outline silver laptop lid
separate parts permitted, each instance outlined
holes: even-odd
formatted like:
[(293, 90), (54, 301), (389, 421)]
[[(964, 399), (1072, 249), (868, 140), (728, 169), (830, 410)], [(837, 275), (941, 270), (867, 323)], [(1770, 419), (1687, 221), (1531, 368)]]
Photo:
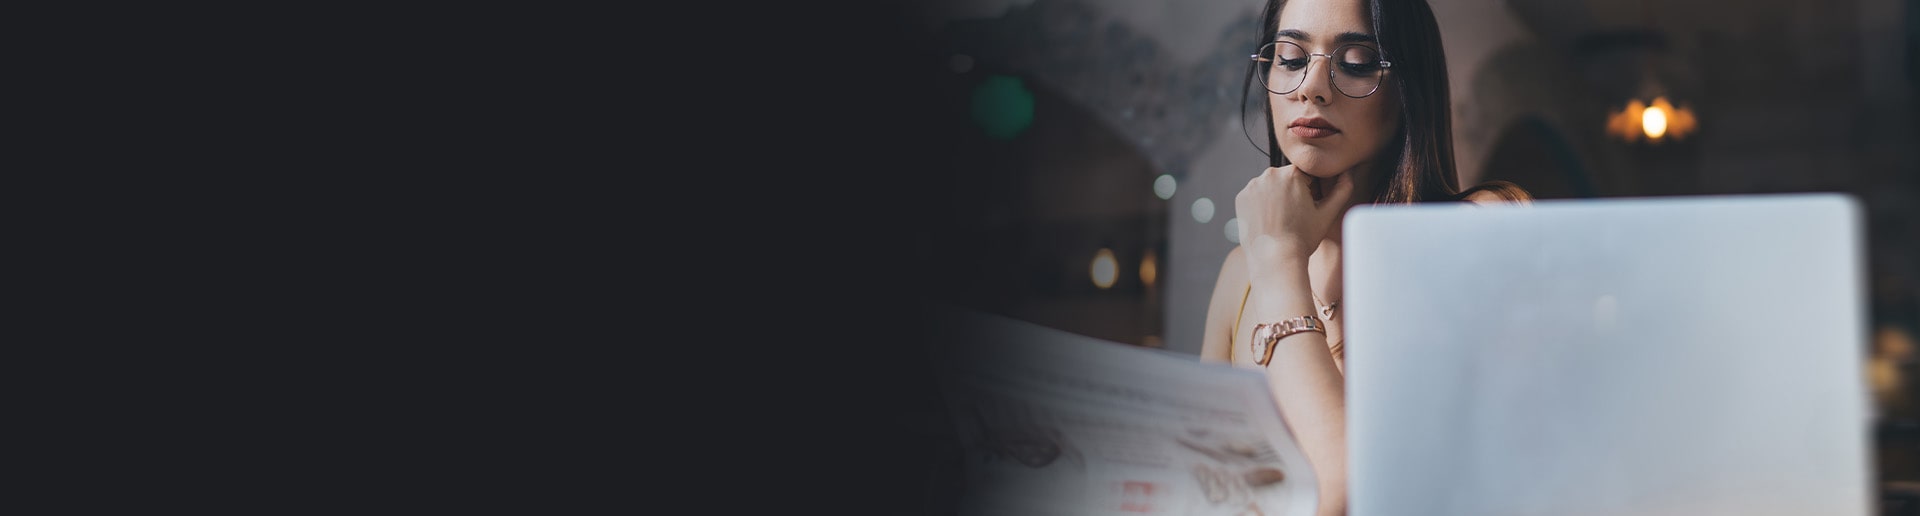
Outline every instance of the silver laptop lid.
[(1864, 515), (1869, 504), (1868, 391), (1861, 373), (1866, 345), (1860, 207), (1850, 198), (1835, 194), (1541, 201), (1529, 206), (1434, 205), (1355, 208), (1345, 219), (1345, 278), (1351, 503), (1352, 515)]

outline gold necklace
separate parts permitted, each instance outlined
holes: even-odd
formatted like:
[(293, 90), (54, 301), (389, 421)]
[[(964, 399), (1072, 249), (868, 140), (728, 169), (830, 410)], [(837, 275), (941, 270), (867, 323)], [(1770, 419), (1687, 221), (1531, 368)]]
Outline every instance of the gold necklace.
[(1330, 304), (1322, 303), (1320, 299), (1317, 295), (1312, 295), (1313, 298), (1323, 320), (1330, 320), (1334, 318), (1337, 309), (1340, 303), (1336, 301)]

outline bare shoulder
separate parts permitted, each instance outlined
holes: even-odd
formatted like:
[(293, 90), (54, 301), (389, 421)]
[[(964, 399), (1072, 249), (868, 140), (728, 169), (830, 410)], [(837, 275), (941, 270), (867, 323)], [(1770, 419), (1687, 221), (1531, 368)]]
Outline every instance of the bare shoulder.
[(1221, 274), (1222, 279), (1230, 275), (1244, 280), (1246, 276), (1246, 259), (1242, 247), (1236, 245), (1228, 253), (1222, 265)]
[(1248, 282), (1246, 260), (1242, 249), (1236, 245), (1227, 255), (1222, 264), (1208, 303), (1200, 357), (1208, 360), (1226, 362), (1231, 360), (1229, 351), (1234, 323), (1242, 308), (1241, 303)]
[(1481, 190), (1468, 195), (1464, 200), (1478, 204), (1489, 204), (1503, 202), (1508, 202), (1508, 199), (1490, 191)]
[(1465, 190), (1459, 194), (1459, 199), (1464, 201), (1482, 205), (1502, 203), (1512, 203), (1524, 205), (1531, 204), (1533, 197), (1529, 192), (1512, 182), (1496, 180), (1481, 183)]
[(1239, 302), (1250, 281), (1248, 269), (1248, 259), (1243, 248), (1236, 245), (1229, 252), (1223, 262), (1215, 286), (1216, 296), (1229, 295), (1235, 303)]
[[(1246, 258), (1241, 247), (1235, 246), (1227, 255), (1222, 264), (1211, 297), (1211, 307), (1232, 309), (1238, 308), (1243, 292), (1250, 281), (1248, 277)], [(1220, 314), (1210, 313), (1221, 311), (1209, 309), (1209, 319)]]

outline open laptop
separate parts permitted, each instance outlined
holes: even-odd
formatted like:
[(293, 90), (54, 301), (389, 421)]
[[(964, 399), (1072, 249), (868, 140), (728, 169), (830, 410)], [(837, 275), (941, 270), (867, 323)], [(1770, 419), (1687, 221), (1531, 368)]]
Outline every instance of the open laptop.
[(1862, 372), (1866, 342), (1860, 207), (1839, 193), (1535, 202), (1532, 206), (1429, 205), (1355, 208), (1344, 219), (1350, 498), (1351, 515), (1865, 515), (1870, 509), (1869, 394)]

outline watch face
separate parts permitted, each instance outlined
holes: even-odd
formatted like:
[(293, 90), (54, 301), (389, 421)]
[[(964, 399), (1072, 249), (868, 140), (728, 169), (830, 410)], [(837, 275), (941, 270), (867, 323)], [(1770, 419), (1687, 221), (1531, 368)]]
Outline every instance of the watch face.
[(1268, 349), (1270, 345), (1268, 337), (1271, 333), (1271, 328), (1257, 328), (1253, 333), (1251, 345), (1254, 361), (1258, 364), (1263, 366), (1267, 364), (1268, 358)]

